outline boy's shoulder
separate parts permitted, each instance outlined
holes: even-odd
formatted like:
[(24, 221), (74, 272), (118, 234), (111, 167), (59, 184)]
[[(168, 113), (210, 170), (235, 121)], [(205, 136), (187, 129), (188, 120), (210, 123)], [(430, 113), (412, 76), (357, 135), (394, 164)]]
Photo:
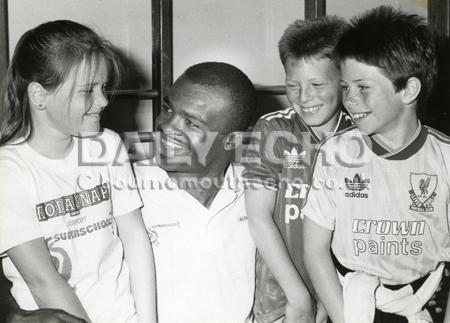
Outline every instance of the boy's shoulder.
[[(381, 155), (371, 146), (375, 144), (369, 140), (367, 136), (362, 133), (355, 125), (353, 125), (336, 133), (326, 138), (319, 146), (319, 153), (325, 156), (329, 160), (336, 160), (336, 157), (340, 156), (338, 159), (344, 156), (352, 158), (357, 158), (361, 162), (367, 162), (371, 158), (372, 152), (378, 155), (382, 156), (386, 159), (397, 159), (382, 153)], [(446, 135), (439, 131), (427, 126), (423, 126), (418, 138), (400, 152), (397, 152), (397, 155), (406, 153), (409, 155), (417, 154), (419, 151), (426, 156), (435, 156), (438, 158), (442, 157), (446, 161), (450, 162), (450, 136)]]
[(353, 140), (362, 138), (362, 135), (356, 125), (349, 123), (350, 124), (346, 127), (327, 137), (321, 142), (320, 147), (322, 149), (326, 149), (331, 147), (335, 147), (337, 143), (338, 144), (340, 145), (343, 143), (347, 144), (350, 142), (355, 141)]
[(447, 168), (450, 169), (450, 136), (447, 135), (435, 129), (428, 126), (424, 126), (427, 135), (424, 144), (424, 150), (423, 152), (425, 156), (438, 160)]
[[(269, 128), (272, 130), (292, 130), (298, 129), (304, 132), (309, 132), (309, 128), (303, 120), (301, 116), (296, 112), (294, 108), (290, 107), (289, 108), (278, 110), (264, 115), (260, 117), (255, 128), (259, 128), (264, 127)], [(353, 125), (353, 122), (350, 116), (344, 110), (340, 110), (338, 125), (338, 131), (345, 129)]]
[(436, 142), (436, 143), (444, 146), (448, 146), (450, 149), (450, 136), (447, 135), (435, 129), (428, 126), (423, 126), (426, 128), (428, 137), (432, 140)]
[(266, 114), (260, 117), (260, 120), (265, 120), (263, 121), (269, 122), (273, 120), (292, 120), (296, 113), (294, 109), (291, 107), (287, 107), (289, 108), (281, 109), (277, 110)]
[(287, 130), (290, 131), (297, 129), (303, 131), (307, 131), (307, 127), (305, 126), (296, 112), (291, 106), (289, 108), (278, 110), (264, 115), (260, 117), (255, 128), (264, 128), (269, 129), (272, 131), (280, 130), (279, 131)]
[[(351, 156), (358, 156), (365, 150), (361, 148), (364, 144), (363, 135), (355, 125), (352, 125), (335, 133), (335, 134), (329, 136), (322, 141), (319, 146), (315, 158), (314, 164), (316, 164), (319, 158), (326, 158), (328, 166), (340, 166), (344, 155), (346, 159)], [(367, 154), (363, 154), (365, 158)]]

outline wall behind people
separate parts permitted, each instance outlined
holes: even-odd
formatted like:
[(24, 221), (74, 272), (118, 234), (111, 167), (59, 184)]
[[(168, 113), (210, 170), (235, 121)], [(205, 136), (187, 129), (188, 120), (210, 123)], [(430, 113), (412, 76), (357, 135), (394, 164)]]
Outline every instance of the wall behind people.
[[(173, 0), (173, 10), (174, 64), (174, 74), (175, 78), (188, 66), (200, 61), (224, 61), (236, 66), (249, 76), (255, 84), (264, 86), (281, 85), (285, 83), (283, 68), (279, 58), (277, 44), (284, 30), (291, 21), (304, 18), (304, 0), (285, 0), (281, 1), (267, 0), (229, 0), (225, 1), (207, 0)], [(258, 98), (258, 104), (259, 114), (288, 106), (284, 95), (274, 95), (260, 94)]]
[[(178, 76), (185, 67), (199, 61), (208, 60), (214, 60), (225, 61), (235, 65), (245, 72), (256, 85), (283, 85), (285, 81), (283, 69), (279, 59), (277, 44), (285, 28), (296, 19), (305, 19), (305, 0), (229, 0), (225, 1), (211, 0), (173, 0), (174, 27), (173, 31), (174, 43), (174, 77)], [(342, 16), (348, 19), (356, 14), (380, 5), (389, 5), (427, 17), (427, 5), (426, 0), (326, 0), (326, 14), (334, 14)], [(259, 94), (258, 107), (261, 114), (287, 105), (284, 95), (278, 96)]]
[[(233, 64), (245, 72), (256, 85), (268, 86), (285, 84), (283, 69), (278, 56), (277, 43), (287, 25), (296, 19), (305, 18), (305, 0), (229, 0), (225, 1), (213, 0), (173, 0), (173, 78), (178, 77), (182, 71), (191, 65), (203, 61), (223, 61)], [(131, 1), (111, 0), (9, 0), (9, 15), (10, 49), (13, 48), (19, 36), (27, 29), (43, 21), (65, 18), (75, 20), (93, 27), (112, 42), (120, 51), (125, 60), (129, 76), (124, 88), (151, 88), (151, 0), (135, 0)], [(138, 101), (129, 99), (117, 99), (107, 111), (103, 119), (104, 123), (117, 131), (152, 130), (151, 101)], [(326, 12), (349, 18), (368, 9), (384, 4), (393, 6), (409, 12), (427, 16), (427, 0), (326, 0)], [(288, 106), (284, 95), (269, 95), (260, 93), (258, 97), (259, 114)]]

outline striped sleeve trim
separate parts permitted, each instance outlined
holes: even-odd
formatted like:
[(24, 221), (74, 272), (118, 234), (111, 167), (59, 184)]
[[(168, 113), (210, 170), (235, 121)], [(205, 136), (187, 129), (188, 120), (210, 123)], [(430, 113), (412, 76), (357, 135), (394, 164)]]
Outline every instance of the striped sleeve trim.
[(291, 119), (296, 113), (294, 109), (292, 108), (287, 108), (287, 109), (276, 111), (265, 115), (260, 118), (267, 121), (268, 121), (279, 118), (287, 119)]
[(426, 128), (427, 128), (428, 133), (434, 137), (438, 140), (446, 144), (450, 144), (450, 137), (434, 129), (427, 126)]

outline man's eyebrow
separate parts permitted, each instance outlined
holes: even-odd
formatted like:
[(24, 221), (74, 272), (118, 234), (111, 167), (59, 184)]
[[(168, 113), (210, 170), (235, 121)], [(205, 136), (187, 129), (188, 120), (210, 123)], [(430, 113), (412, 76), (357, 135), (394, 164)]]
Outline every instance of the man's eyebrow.
[[(206, 124), (206, 122), (204, 118), (203, 118), (201, 114), (193, 114), (183, 110), (177, 112), (184, 117), (191, 119), (193, 119), (205, 124)], [(170, 100), (171, 99), (167, 96), (166, 95), (163, 99), (163, 102), (169, 106), (170, 108), (174, 108), (174, 106)]]
[(186, 111), (180, 111), (180, 114), (185, 117), (189, 119), (191, 119), (195, 120), (204, 124), (206, 124), (206, 122), (204, 118), (203, 118), (201, 114), (193, 114)]

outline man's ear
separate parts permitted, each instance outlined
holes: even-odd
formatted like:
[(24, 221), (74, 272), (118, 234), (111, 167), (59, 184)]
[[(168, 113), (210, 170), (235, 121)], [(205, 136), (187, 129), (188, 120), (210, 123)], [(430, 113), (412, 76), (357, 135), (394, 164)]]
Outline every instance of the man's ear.
[(223, 141), (223, 146), (225, 150), (230, 151), (234, 150), (242, 144), (243, 134), (242, 132), (238, 131), (230, 133), (228, 136), (227, 135)]
[(412, 104), (415, 100), (416, 101), (421, 90), (421, 81), (416, 77), (410, 77), (407, 81), (405, 88), (402, 91), (402, 102), (406, 105)]
[(47, 92), (42, 85), (36, 82), (32, 82), (28, 85), (27, 90), (28, 95), (30, 102), (30, 106), (33, 108), (40, 110), (45, 110), (46, 106), (45, 105), (45, 101), (47, 93)]

